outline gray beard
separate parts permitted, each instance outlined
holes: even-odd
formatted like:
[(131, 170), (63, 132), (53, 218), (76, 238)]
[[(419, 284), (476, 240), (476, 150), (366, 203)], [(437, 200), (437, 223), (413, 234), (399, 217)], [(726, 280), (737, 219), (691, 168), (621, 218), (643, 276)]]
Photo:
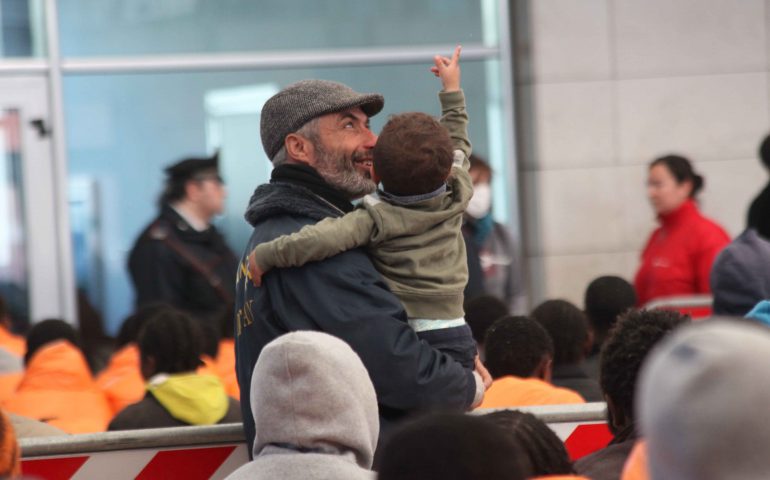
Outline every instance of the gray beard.
[(319, 142), (315, 147), (317, 158), (317, 162), (315, 167), (320, 176), (329, 184), (345, 194), (351, 199), (359, 198), (376, 190), (376, 184), (369, 177), (362, 174), (355, 168), (353, 161), (357, 156), (355, 153), (348, 159), (344, 154), (337, 152), (328, 152)]

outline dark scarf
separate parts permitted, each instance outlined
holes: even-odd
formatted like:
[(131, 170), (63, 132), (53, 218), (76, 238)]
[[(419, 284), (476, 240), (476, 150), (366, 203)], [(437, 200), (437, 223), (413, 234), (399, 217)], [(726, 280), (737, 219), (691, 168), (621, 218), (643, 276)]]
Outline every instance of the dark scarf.
[(271, 177), (270, 183), (261, 185), (256, 189), (250, 200), (245, 216), (246, 220), (253, 226), (259, 221), (272, 215), (295, 214), (306, 216), (318, 220), (330, 216), (337, 216), (352, 211), (354, 207), (350, 201), (340, 192), (324, 181), (322, 177), (311, 167), (301, 164), (286, 164), (274, 168)]
[(328, 201), (341, 210), (346, 213), (352, 211), (354, 207), (346, 196), (326, 182), (312, 167), (302, 164), (285, 164), (277, 167), (272, 171), (270, 183), (285, 182), (303, 186)]

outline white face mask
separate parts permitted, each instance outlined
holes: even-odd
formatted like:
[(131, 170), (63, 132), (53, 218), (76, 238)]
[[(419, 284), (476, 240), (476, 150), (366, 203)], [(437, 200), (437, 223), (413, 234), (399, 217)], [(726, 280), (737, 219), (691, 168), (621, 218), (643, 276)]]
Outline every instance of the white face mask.
[(466, 213), (470, 216), (476, 219), (480, 219), (486, 216), (489, 212), (491, 208), (492, 195), (489, 183), (479, 183), (474, 186), (474, 191), (472, 196), (466, 209)]

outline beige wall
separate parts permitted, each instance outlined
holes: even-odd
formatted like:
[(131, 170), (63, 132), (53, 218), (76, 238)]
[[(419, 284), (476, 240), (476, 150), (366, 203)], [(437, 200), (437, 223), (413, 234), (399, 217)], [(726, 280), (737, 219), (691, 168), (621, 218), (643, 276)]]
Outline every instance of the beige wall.
[(656, 223), (645, 197), (646, 164), (658, 155), (675, 152), (688, 156), (707, 180), (701, 199), (702, 210), (735, 236), (743, 229), (748, 204), (768, 179), (755, 154), (759, 143), (770, 127), (770, 0), (514, 0), (517, 73), (517, 100), (524, 251), (533, 303), (558, 296), (581, 304), (586, 283), (600, 274), (616, 274), (632, 281), (641, 248)]

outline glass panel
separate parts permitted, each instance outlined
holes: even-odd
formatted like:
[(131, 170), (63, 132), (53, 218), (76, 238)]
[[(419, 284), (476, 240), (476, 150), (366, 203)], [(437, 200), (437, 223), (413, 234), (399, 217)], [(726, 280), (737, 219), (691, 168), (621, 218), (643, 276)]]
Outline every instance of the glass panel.
[(40, 57), (45, 55), (45, 45), (43, 32), (44, 24), (44, 18), (42, 12), (42, 0), (0, 0), (0, 56), (7, 58), (32, 57)]
[(17, 330), (23, 330), (29, 319), (28, 274), (25, 227), (23, 207), (21, 138), (19, 128), (19, 113), (16, 109), (0, 110), (0, 227), (0, 289), (0, 294), (6, 302), (12, 319)]
[[(79, 200), (71, 199), (70, 205), (83, 205), (83, 197), (91, 198), (94, 204), (73, 213), (73, 218), (82, 218), (85, 211), (94, 217), (77, 223), (93, 230), (78, 237), (100, 239), (89, 243), (90, 248), (78, 248), (76, 255), (89, 257), (75, 259), (79, 275), (103, 275), (92, 282), (87, 277), (78, 278), (78, 285), (101, 285), (103, 298), (93, 302), (104, 307), (103, 313), (110, 331), (114, 332), (122, 319), (133, 307), (133, 293), (125, 267), (128, 253), (139, 233), (157, 213), (156, 203), (163, 181), (163, 168), (184, 156), (209, 152), (218, 147), (222, 148), (221, 169), (228, 188), (226, 212), (217, 222), (236, 253), (240, 255), (251, 230), (242, 217), (253, 188), (268, 179), (271, 166), (262, 150), (259, 134), (259, 114), (263, 101), (284, 85), (305, 78), (322, 78), (341, 81), (361, 91), (383, 92), (386, 99), (385, 110), (372, 119), (372, 130), (379, 131), (390, 113), (419, 110), (439, 114), (437, 92), (441, 84), (429, 73), (427, 65), (388, 66), (247, 72), (79, 76), (65, 77), (64, 92), (71, 183), (79, 185)], [(494, 164), (503, 164), (498, 148), (489, 144), (488, 138), (501, 138), (498, 95), (488, 88), (495, 80), (486, 78), (491, 62), (463, 63), (463, 77), (471, 121), (470, 132), (475, 151), (482, 156), (490, 155)]]
[(64, 56), (109, 56), (184, 53), (238, 52), (297, 49), (325, 49), (329, 48), (468, 43), (482, 43), (482, 3), (477, 0), (399, 0), (377, 1), (343, 0), (304, 1), (292, 0), (162, 0), (70, 0), (58, 3), (62, 52)]

